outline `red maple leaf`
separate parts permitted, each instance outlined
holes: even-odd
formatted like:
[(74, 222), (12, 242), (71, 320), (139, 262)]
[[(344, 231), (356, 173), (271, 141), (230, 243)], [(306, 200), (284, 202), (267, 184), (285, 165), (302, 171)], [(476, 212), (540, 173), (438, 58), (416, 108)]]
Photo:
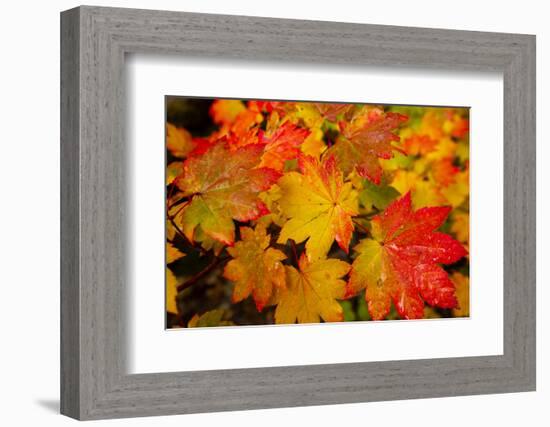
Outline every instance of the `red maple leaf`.
[(388, 313), (392, 300), (401, 318), (423, 318), (424, 303), (441, 308), (457, 308), (454, 283), (449, 279), (447, 272), (438, 264), (453, 264), (467, 254), (465, 248), (449, 235), (436, 231), (443, 223), (451, 211), (451, 207), (426, 207), (416, 211), (412, 210), (410, 192), (406, 195), (389, 205), (383, 213), (373, 218), (371, 231), (374, 239), (364, 239), (354, 249), (358, 254), (353, 264), (347, 290), (347, 297), (353, 295), (364, 289), (371, 317), (376, 320), (384, 319)]

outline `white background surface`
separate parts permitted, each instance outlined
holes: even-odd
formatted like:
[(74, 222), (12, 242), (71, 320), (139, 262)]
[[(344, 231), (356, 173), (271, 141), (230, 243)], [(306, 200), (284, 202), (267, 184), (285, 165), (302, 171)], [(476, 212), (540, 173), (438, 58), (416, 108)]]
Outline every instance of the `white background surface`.
[[(502, 252), (503, 202), (502, 77), (500, 73), (445, 72), (368, 67), (351, 71), (343, 67), (322, 68), (316, 65), (296, 67), (290, 65), (244, 61), (194, 60), (143, 55), (134, 55), (127, 60), (129, 145), (131, 154), (130, 217), (132, 239), (130, 257), (132, 276), (130, 280), (130, 372), (135, 373), (242, 368), (489, 355), (502, 354)], [(164, 236), (165, 194), (164, 145), (156, 142), (163, 141), (165, 94), (173, 95), (312, 100), (319, 96), (320, 87), (325, 101), (399, 103), (423, 105), (470, 106), (471, 165), (471, 234), (470, 251), (471, 317), (467, 319), (367, 322), (308, 325), (293, 325), (165, 330), (165, 298), (158, 285), (164, 283)], [(222, 356), (211, 350), (213, 343), (220, 349), (233, 349)]]
[[(0, 383), (1, 423), (10, 426), (65, 426), (75, 422), (58, 415), (59, 303), (59, 11), (78, 5), (73, 1), (27, 2), (7, 2), (2, 9), (1, 37), (3, 53), (0, 71), (0, 103), (1, 125), (0, 186), (2, 201), (0, 212), (0, 268), (2, 294), (0, 316), (2, 339), (0, 358), (2, 377)], [(314, 407), (108, 421), (105, 425), (130, 426), (198, 425), (202, 426), (349, 425), (394, 425), (423, 426), (442, 422), (447, 426), (484, 425), (513, 426), (531, 424), (546, 425), (550, 418), (550, 374), (548, 363), (550, 314), (542, 301), (550, 301), (549, 274), (542, 267), (550, 255), (547, 241), (550, 237), (547, 223), (542, 219), (550, 217), (548, 197), (549, 168), (545, 166), (549, 159), (547, 118), (550, 114), (548, 79), (550, 72), (550, 36), (544, 2), (533, 0), (520, 2), (474, 1), (466, 0), (454, 2), (397, 0), (382, 2), (360, 2), (356, 0), (341, 0), (337, 2), (303, 1), (211, 0), (99, 1), (95, 4), (104, 5), (279, 17), (478, 30), (537, 33), (538, 118), (538, 297), (537, 310), (538, 392)]]

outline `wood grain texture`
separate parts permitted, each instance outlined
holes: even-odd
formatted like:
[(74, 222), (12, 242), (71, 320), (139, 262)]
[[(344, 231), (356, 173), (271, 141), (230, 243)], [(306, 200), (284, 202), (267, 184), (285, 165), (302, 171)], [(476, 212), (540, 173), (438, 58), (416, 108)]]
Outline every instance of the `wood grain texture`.
[[(61, 387), (62, 413), (77, 419), (93, 419), (236, 410), (535, 390), (535, 36), (231, 16), (90, 7), (82, 7), (62, 13), (62, 269), (62, 368)], [(297, 65), (316, 62), (326, 67), (375, 65), (462, 70), (501, 71), (504, 76), (504, 169), (504, 355), (498, 356), (189, 372), (128, 375), (125, 368), (126, 334), (124, 304), (129, 274), (126, 254), (129, 236), (126, 226), (127, 146), (124, 136), (125, 104), (124, 58), (127, 53), (168, 54), (236, 60), (286, 61)]]
[(79, 181), (79, 77), (79, 13), (77, 9), (66, 12), (61, 22), (61, 78), (62, 98), (60, 115), (61, 119), (60, 135), (61, 139), (60, 162), (62, 166), (61, 187), (61, 240), (60, 244), (61, 252), (61, 351), (61, 412), (76, 418), (80, 412), (80, 386), (79, 327), (80, 323), (79, 308), (80, 292), (79, 283)]

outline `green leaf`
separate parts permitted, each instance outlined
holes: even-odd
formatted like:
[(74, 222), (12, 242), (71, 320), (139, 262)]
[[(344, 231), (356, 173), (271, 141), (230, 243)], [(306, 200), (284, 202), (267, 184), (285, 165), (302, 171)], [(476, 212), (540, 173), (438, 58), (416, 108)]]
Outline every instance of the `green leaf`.
[(342, 306), (343, 311), (344, 321), (353, 321), (357, 320), (351, 301), (345, 300), (343, 301), (339, 301), (341, 306)]
[(208, 311), (200, 315), (196, 315), (188, 322), (188, 327), (204, 327), (227, 326), (233, 326), (234, 322), (223, 320), (222, 319), (224, 315), (224, 310), (220, 309), (216, 309), (214, 310)]
[(388, 185), (382, 185), (378, 186), (365, 179), (363, 182), (363, 189), (359, 195), (359, 201), (364, 207), (369, 209), (373, 207), (379, 210), (383, 210), (401, 194), (394, 188)]
[(368, 305), (364, 296), (364, 293), (361, 293), (358, 299), (357, 304), (357, 314), (358, 320), (365, 321), (372, 320), (368, 311)]

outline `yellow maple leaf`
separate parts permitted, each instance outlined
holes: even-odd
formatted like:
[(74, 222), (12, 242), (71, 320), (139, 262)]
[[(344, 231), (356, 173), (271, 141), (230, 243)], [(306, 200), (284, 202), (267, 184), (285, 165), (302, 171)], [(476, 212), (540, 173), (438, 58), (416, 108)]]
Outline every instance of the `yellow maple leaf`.
[(462, 164), (463, 163), (469, 160), (470, 155), (469, 152), (469, 145), (468, 141), (460, 140), (457, 145), (456, 151), (456, 155)]
[(178, 128), (170, 123), (166, 123), (166, 148), (170, 151), (173, 156), (180, 158), (184, 158), (195, 148), (195, 144), (191, 135), (188, 131), (182, 128)]
[(292, 172), (286, 173), (279, 181), (282, 195), (278, 202), (282, 210), (289, 219), (283, 226), (277, 243), (286, 243), (288, 239), (293, 239), (299, 243), (307, 239), (306, 248), (308, 255), (312, 260), (324, 257), (335, 240), (344, 251), (348, 252), (350, 240), (354, 229), (352, 217), (358, 214), (357, 192), (353, 188), (351, 182), (344, 182), (342, 173), (338, 168), (334, 157), (330, 156), (321, 162), (309, 156), (300, 156), (299, 163), (302, 173)]
[(439, 206), (447, 204), (446, 200), (442, 195), (439, 190), (431, 180), (424, 180), (422, 176), (413, 171), (401, 170), (395, 171), (395, 174), (391, 186), (395, 188), (399, 193), (404, 194), (410, 191), (414, 208), (417, 209), (428, 206)]
[(167, 220), (166, 223), (166, 229), (165, 227), (166, 233), (166, 238), (169, 240), (173, 240), (176, 234), (176, 230), (170, 220)]
[(168, 312), (176, 314), (178, 312), (176, 300), (177, 294), (177, 280), (175, 276), (170, 269), (166, 268), (166, 290), (165, 294), (166, 298), (166, 309)]
[(280, 227), (284, 225), (286, 219), (281, 211), (278, 201), (282, 196), (281, 189), (276, 183), (268, 190), (260, 193), (259, 196), (260, 200), (264, 203), (269, 211), (269, 213), (257, 219), (257, 223), (261, 223), (268, 227), (272, 222)]
[(469, 246), (469, 213), (467, 212), (455, 211), (452, 216), (453, 222), (451, 226), (451, 230), (459, 241)]
[(227, 250), (233, 258), (226, 266), (224, 270), (224, 276), (235, 283), (232, 299), (234, 304), (252, 295), (258, 311), (262, 310), (270, 298), (274, 289), (281, 289), (285, 287), (286, 281), (284, 267), (281, 262), (287, 256), (279, 250), (269, 247), (270, 237), (264, 225), (258, 224), (255, 229), (244, 227), (240, 227), (241, 240)]
[(447, 187), (441, 189), (441, 193), (446, 199), (453, 207), (457, 207), (461, 205), (469, 196), (469, 170), (465, 170), (460, 172), (455, 175), (455, 181)]
[(418, 131), (419, 134), (428, 136), (430, 139), (438, 140), (444, 136), (443, 126), (444, 118), (442, 114), (440, 108), (425, 108), (425, 111), (422, 117)]
[(185, 254), (183, 253), (178, 249), (170, 243), (166, 243), (166, 263), (169, 264), (185, 256)]
[(343, 320), (343, 309), (336, 299), (343, 299), (345, 294), (346, 282), (340, 279), (348, 273), (350, 265), (343, 261), (335, 259), (318, 259), (314, 261), (310, 261), (304, 252), (299, 261), (299, 270), (291, 266), (286, 266), (287, 280), (287, 289), (278, 293), (277, 301), (278, 305), (275, 312), (275, 320), (277, 324), (300, 323), (317, 323), (322, 319), (326, 322), (335, 322)]
[(305, 140), (301, 146), (301, 151), (305, 154), (313, 157), (319, 159), (322, 153), (326, 151), (327, 147), (323, 140), (323, 131), (318, 127), (311, 129), (311, 133), (309, 135)]
[(288, 116), (290, 120), (295, 121), (293, 122), (303, 123), (306, 127), (311, 128), (320, 127), (324, 120), (319, 110), (311, 103), (303, 102), (299, 102), (294, 105), (294, 110), (289, 112)]
[(432, 151), (426, 154), (426, 159), (431, 160), (429, 161), (439, 160), (447, 158), (454, 158), (457, 148), (457, 143), (453, 142), (451, 138), (447, 137), (443, 137), (438, 140), (437, 144)]

